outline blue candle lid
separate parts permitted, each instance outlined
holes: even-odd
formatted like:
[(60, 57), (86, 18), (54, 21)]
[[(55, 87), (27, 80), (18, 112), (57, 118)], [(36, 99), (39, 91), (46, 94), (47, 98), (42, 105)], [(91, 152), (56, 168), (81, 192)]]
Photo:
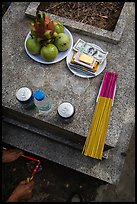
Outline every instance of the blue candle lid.
[(37, 90), (34, 94), (35, 99), (39, 101), (43, 100), (45, 96), (45, 95), (44, 91), (40, 90)]

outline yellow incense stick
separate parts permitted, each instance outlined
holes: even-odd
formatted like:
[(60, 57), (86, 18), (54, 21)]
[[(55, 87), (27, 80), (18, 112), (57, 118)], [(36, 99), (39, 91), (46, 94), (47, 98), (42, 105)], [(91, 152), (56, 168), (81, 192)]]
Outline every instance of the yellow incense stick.
[(87, 147), (87, 145), (88, 145), (91, 133), (92, 130), (94, 126), (95, 121), (96, 123), (96, 119), (99, 109), (99, 104), (98, 102), (95, 108), (95, 111), (93, 116), (92, 123), (91, 122), (90, 126), (86, 140), (86, 141), (83, 148), (83, 152), (82, 153), (84, 152)]
[(90, 148), (89, 143), (91, 143), (92, 137), (91, 139), (91, 135), (93, 135), (96, 130), (97, 124), (98, 118), (99, 120), (100, 108), (99, 110), (100, 104), (100, 98), (96, 106), (96, 108), (94, 113), (92, 122), (89, 130), (88, 135), (86, 142), (87, 145), (85, 150), (86, 150), (85, 154), (89, 154)]
[(110, 115), (112, 103), (112, 100), (105, 97), (99, 97), (99, 98), (94, 114), (93, 118), (88, 134), (83, 150), (84, 155), (94, 157), (92, 158), (102, 159), (103, 152), (105, 141), (108, 125), (108, 123)]
[(103, 151), (106, 137), (108, 126), (109, 119), (112, 103), (111, 99), (109, 100), (108, 98), (108, 106), (106, 106), (106, 111), (105, 111), (103, 119), (102, 124), (100, 135), (100, 140), (101, 138), (99, 145), (99, 147), (97, 153), (94, 158), (98, 159), (102, 159)]
[(105, 137), (104, 133), (103, 135), (101, 134), (105, 132), (104, 126), (105, 128), (104, 124), (105, 125), (107, 119), (107, 115), (109, 107), (109, 103), (110, 105), (109, 100), (107, 97), (105, 101), (103, 97), (102, 99), (106, 105), (105, 104), (105, 108), (100, 122), (98, 126), (98, 128), (96, 134), (97, 136), (98, 134), (98, 140), (96, 145), (96, 149), (94, 153), (94, 155), (96, 158), (99, 154), (100, 156), (100, 146), (104, 146), (103, 142), (100, 141), (102, 141), (102, 137)]
[(99, 159), (103, 159), (102, 158), (104, 147), (105, 141), (107, 133), (109, 120), (111, 111), (112, 103), (112, 99), (109, 99), (109, 105), (106, 116), (104, 124), (104, 130), (102, 132), (101, 142), (100, 145), (101, 143), (100, 148), (100, 154), (98, 156)]
[[(94, 142), (94, 134), (96, 130), (98, 124), (98, 120), (99, 120), (102, 109), (101, 107), (103, 106), (101, 98), (99, 98), (98, 103), (97, 103), (93, 118), (88, 134), (86, 141), (86, 148), (84, 145), (85, 154), (89, 154), (89, 153), (91, 150), (91, 145), (89, 145), (93, 142), (92, 141)], [(91, 136), (92, 134), (92, 138)]]
[(99, 139), (99, 135), (97, 133), (100, 123), (102, 119), (106, 104), (107, 101), (106, 98), (102, 98), (104, 99), (103, 101), (101, 96), (99, 102), (99, 111), (97, 116), (97, 120), (96, 121), (92, 131), (92, 135), (90, 136), (91, 138), (89, 146), (90, 154), (90, 155), (94, 155), (94, 153), (96, 150), (97, 143)]
[(101, 98), (105, 106), (104, 110), (103, 111), (102, 115), (98, 124), (98, 127), (96, 132), (96, 136), (97, 140), (95, 146), (94, 151), (91, 155), (91, 156), (96, 157), (98, 156), (96, 155), (98, 155), (100, 151), (99, 147), (99, 143), (101, 139), (101, 133), (103, 130), (103, 125), (105, 122), (104, 118), (107, 111), (108, 106), (109, 102), (107, 99), (108, 98)]

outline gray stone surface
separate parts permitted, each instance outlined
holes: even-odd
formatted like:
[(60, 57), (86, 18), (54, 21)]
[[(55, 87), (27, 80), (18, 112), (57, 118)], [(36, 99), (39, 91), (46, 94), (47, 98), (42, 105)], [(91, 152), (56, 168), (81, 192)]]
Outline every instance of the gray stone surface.
[[(24, 3), (21, 7), (19, 3), (13, 3), (3, 18), (2, 27), (3, 25), (2, 54), (3, 61), (2, 84), (2, 102), (4, 107), (7, 107), (15, 111), (23, 113), (23, 114), (53, 125), (77, 134), (85, 138), (87, 135), (95, 107), (95, 102), (98, 92), (105, 70), (98, 76), (89, 80), (76, 77), (71, 73), (67, 67), (65, 60), (62, 61), (53, 65), (45, 65), (37, 63), (28, 57), (24, 49), (24, 40), (30, 28), (30, 19), (27, 19), (24, 13), (28, 4)], [(129, 31), (126, 31), (119, 45), (115, 45), (101, 41), (82, 35), (76, 33), (72, 33), (75, 42), (80, 38), (89, 42), (93, 42), (109, 52), (107, 62), (106, 70), (118, 72), (119, 76), (116, 95), (114, 105), (112, 110), (106, 143), (111, 146), (115, 146), (120, 135), (123, 126), (130, 117), (130, 122), (134, 124), (134, 50), (134, 29), (134, 23), (131, 23), (131, 28), (128, 36), (125, 34)], [(21, 109), (20, 105), (16, 99), (15, 96), (16, 91), (23, 86), (31, 87), (34, 91), (39, 88), (41, 88), (52, 98), (53, 104), (51, 113), (46, 116), (39, 114), (38, 110), (28, 111)], [(75, 107), (77, 109), (72, 122), (68, 124), (61, 122), (56, 114), (58, 105), (64, 101), (70, 101)], [(54, 84), (58, 78), (66, 80), (60, 84), (63, 86), (58, 89)], [(83, 90), (80, 95), (76, 88), (77, 83)], [(13, 16), (9, 23), (9, 16)], [(27, 121), (31, 123), (31, 120)]]
[[(115, 28), (114, 31), (110, 31), (103, 29), (98, 28), (94, 26), (89, 25), (79, 22), (62, 17), (49, 13), (47, 13), (51, 18), (60, 20), (63, 24), (73, 32), (77, 32), (81, 34), (87, 35), (91, 37), (93, 37), (106, 41), (116, 44), (120, 42), (122, 35), (124, 31), (125, 26), (128, 16), (130, 12), (131, 5), (130, 2), (125, 2)], [(40, 2), (31, 2), (28, 7), (25, 13), (29, 16), (33, 18), (36, 14), (37, 7), (39, 6)]]
[[(98, 76), (89, 80), (76, 77), (74, 81), (82, 84), (81, 87), (86, 84), (89, 87), (80, 94), (76, 93), (72, 86), (69, 82), (74, 77), (67, 67), (65, 60), (63, 60), (56, 64), (48, 65), (39, 64), (28, 57), (24, 49), (24, 42), (30, 28), (30, 19), (26, 17), (25, 12), (29, 4), (28, 2), (13, 2), (2, 19), (2, 101), (2, 106), (15, 115), (29, 124), (33, 123), (37, 125), (39, 121), (49, 130), (51, 127), (58, 132), (62, 130), (66, 133), (75, 133), (71, 135), (76, 139), (76, 135), (78, 135), (84, 140), (86, 137), (91, 120), (94, 112), (96, 99), (100, 85), (106, 70), (118, 72), (119, 76), (117, 85), (117, 89), (114, 103), (111, 114), (107, 137), (106, 140), (106, 144), (115, 148), (111, 149), (110, 159), (103, 162), (93, 160), (82, 155), (80, 151), (75, 154), (77, 162), (72, 160), (73, 150), (66, 147), (70, 156), (70, 160), (64, 161), (64, 165), (104, 180), (108, 177), (110, 182), (114, 182), (118, 180), (124, 159), (121, 158), (120, 153), (127, 150), (134, 125), (135, 120), (134, 116), (135, 106), (135, 42), (135, 15), (134, 4), (132, 4), (130, 14), (126, 24), (124, 32), (120, 42), (116, 45), (106, 42), (84, 35), (73, 32), (72, 33), (75, 42), (80, 38), (86, 41), (95, 43), (109, 52), (107, 59), (107, 65), (105, 70)], [(15, 97), (15, 94), (18, 89), (24, 85), (31, 87), (34, 91), (39, 88), (44, 89), (52, 99), (53, 105), (52, 111), (46, 116), (40, 115), (37, 109), (30, 111), (23, 110)], [(58, 105), (65, 100), (72, 102), (77, 109), (72, 122), (67, 124), (60, 121), (56, 113)], [(29, 138), (20, 143), (17, 136), (15, 136), (13, 144), (14, 143), (19, 147), (27, 149), (27, 147), (29, 152), (33, 147), (33, 152), (44, 157), (43, 150), (38, 148), (38, 147), (41, 142), (44, 148), (46, 137), (39, 137), (35, 136), (34, 143), (38, 146), (36, 150), (29, 140)], [(60, 88), (57, 91), (53, 84), (57, 76), (57, 72), (61, 74), (58, 76), (66, 76), (65, 85)], [(60, 159), (59, 163), (63, 162), (61, 158), (67, 156), (68, 152), (66, 155), (60, 155)], [(83, 161), (84, 159), (90, 166), (85, 167)], [(56, 148), (62, 152), (60, 144)], [(8, 137), (3, 140), (9, 143)], [(57, 151), (53, 147), (49, 150), (53, 150)], [(65, 134), (69, 139), (69, 134)], [(35, 71), (36, 75), (32, 75)]]

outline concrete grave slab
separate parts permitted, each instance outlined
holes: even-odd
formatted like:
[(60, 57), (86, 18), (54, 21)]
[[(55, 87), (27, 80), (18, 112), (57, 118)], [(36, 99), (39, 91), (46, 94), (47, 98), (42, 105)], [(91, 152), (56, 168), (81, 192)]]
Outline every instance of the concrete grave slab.
[[(27, 19), (24, 12), (21, 17), (18, 13), (21, 8), (17, 8), (16, 12), (12, 16), (12, 20), (8, 21), (8, 14), (14, 6), (9, 8), (3, 19), (3, 63), (3, 103), (5, 107), (15, 111), (15, 115), (26, 121), (36, 125), (43, 128), (55, 129), (60, 132), (65, 131), (70, 134), (65, 134), (65, 137), (72, 138), (78, 137), (76, 135), (80, 136), (81, 141), (85, 141), (94, 111), (95, 107), (95, 103), (98, 92), (104, 73), (103, 72), (98, 76), (89, 80), (74, 76), (68, 69), (65, 60), (63, 60), (58, 63), (51, 65), (44, 65), (36, 62), (29, 58), (24, 49), (24, 42), (27, 34), (30, 28), (30, 19)], [(18, 89), (25, 85), (31, 87), (34, 91), (39, 88), (43, 88), (52, 99), (53, 103), (53, 108), (51, 112), (48, 116), (40, 115), (37, 109), (29, 112), (22, 109), (15, 98), (15, 94)], [(128, 81), (131, 78), (130, 74), (125, 69), (121, 70), (121, 58), (119, 57), (125, 48), (123, 42), (120, 50), (117, 50), (117, 47), (113, 47), (113, 45), (98, 40), (94, 38), (76, 33), (72, 33), (75, 43), (77, 39), (81, 38), (88, 42), (92, 42), (100, 46), (109, 52), (107, 66), (111, 70), (115, 70), (120, 74), (127, 72)], [(116, 97), (123, 99), (122, 92), (117, 91), (121, 96), (116, 94), (115, 101), (112, 112), (106, 142), (107, 146), (115, 147), (119, 137), (123, 123), (118, 122), (122, 120), (123, 114), (119, 114), (117, 113), (123, 109)], [(76, 111), (73, 122), (66, 124), (59, 120), (57, 113), (57, 106), (64, 101), (69, 101), (76, 107)], [(57, 76), (65, 81), (60, 89), (57, 89), (57, 86), (53, 86)], [(81, 93), (77, 92), (76, 86), (83, 88)], [(23, 24), (21, 30), (19, 31), (21, 24)], [(16, 21), (16, 25), (13, 25), (14, 21)], [(37, 80), (42, 83), (37, 84)], [(68, 136), (72, 133), (73, 137)], [(128, 64), (130, 66), (127, 60), (124, 59)], [(113, 67), (117, 67), (117, 70)]]

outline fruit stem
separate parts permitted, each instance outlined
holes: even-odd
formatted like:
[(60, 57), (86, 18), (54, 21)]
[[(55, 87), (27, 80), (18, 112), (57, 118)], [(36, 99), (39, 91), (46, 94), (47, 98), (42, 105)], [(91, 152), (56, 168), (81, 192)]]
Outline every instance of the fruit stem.
[(33, 40), (33, 35), (31, 33), (30, 35)]

